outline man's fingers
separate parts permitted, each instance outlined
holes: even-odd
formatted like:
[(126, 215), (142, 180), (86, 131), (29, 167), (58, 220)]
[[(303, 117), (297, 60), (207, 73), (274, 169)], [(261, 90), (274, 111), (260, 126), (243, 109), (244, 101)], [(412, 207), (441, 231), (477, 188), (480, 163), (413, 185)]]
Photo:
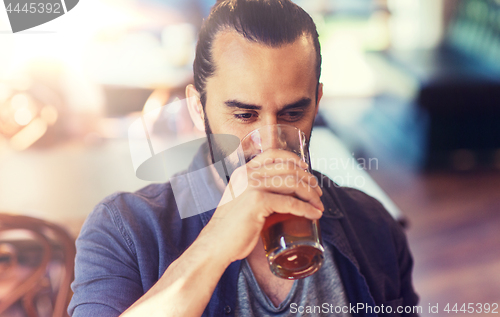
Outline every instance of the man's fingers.
[(293, 163), (298, 167), (302, 169), (308, 169), (308, 164), (301, 160), (298, 155), (292, 152), (285, 150), (270, 149), (258, 155), (248, 162), (247, 165), (252, 169), (260, 169), (261, 167), (278, 163), (286, 164), (287, 163)]
[[(311, 204), (318, 209), (324, 210), (324, 207), (319, 196), (318, 192), (309, 185), (306, 180), (299, 180), (293, 175), (289, 175), (283, 176), (279, 175), (275, 175), (275, 176), (267, 178), (266, 177), (261, 179), (261, 188), (264, 188), (266, 191), (279, 194), (293, 196)], [(310, 177), (314, 177), (311, 174)]]
[(309, 203), (294, 197), (285, 195), (270, 193), (265, 194), (265, 199), (269, 199), (268, 204), (269, 208), (270, 208), (268, 216), (273, 212), (285, 214), (287, 213), (303, 217), (310, 219), (319, 219), (323, 215), (322, 211), (316, 208)]
[[(256, 171), (249, 169), (248, 172), (251, 180), (250, 185), (258, 187), (262, 186), (267, 190), (272, 190), (272, 187), (279, 187), (277, 190), (282, 193), (291, 193), (286, 191), (286, 189), (293, 189), (303, 187), (309, 192), (315, 192), (318, 196), (322, 196), (322, 191), (315, 176), (301, 169), (289, 170), (291, 169), (275, 167), (275, 168), (268, 170), (262, 168)], [(310, 200), (299, 193), (297, 194), (304, 200)]]

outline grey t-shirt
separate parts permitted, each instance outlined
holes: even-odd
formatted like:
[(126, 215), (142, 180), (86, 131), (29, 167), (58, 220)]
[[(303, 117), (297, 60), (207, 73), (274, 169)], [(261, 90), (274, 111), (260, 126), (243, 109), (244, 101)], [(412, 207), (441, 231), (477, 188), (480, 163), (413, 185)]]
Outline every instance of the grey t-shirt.
[(259, 286), (251, 269), (246, 260), (242, 261), (238, 280), (237, 301), (235, 313), (236, 317), (261, 316), (330, 316), (349, 317), (352, 315), (344, 312), (349, 305), (341, 279), (331, 251), (328, 247), (325, 247), (325, 260), (322, 267), (315, 274), (303, 279), (295, 280), (290, 292), (283, 302), (277, 308)]

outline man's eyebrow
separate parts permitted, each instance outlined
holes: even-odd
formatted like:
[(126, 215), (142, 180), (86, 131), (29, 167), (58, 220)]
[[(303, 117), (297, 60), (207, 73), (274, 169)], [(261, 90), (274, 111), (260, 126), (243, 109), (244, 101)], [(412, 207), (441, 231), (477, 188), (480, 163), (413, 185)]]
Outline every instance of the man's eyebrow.
[[(261, 110), (262, 106), (255, 105), (251, 104), (248, 104), (234, 100), (230, 100), (225, 102), (225, 106), (232, 108), (237, 108), (247, 110)], [(311, 103), (311, 99), (309, 98), (303, 98), (298, 101), (291, 104), (285, 105), (281, 110), (280, 108), (280, 112), (286, 111), (291, 109), (302, 108), (307, 108)]]
[(232, 108), (236, 108), (248, 110), (260, 110), (263, 108), (260, 106), (250, 104), (246, 104), (235, 100), (230, 100), (225, 102), (226, 106)]
[(311, 103), (312, 100), (309, 98), (303, 98), (298, 101), (287, 105), (280, 110), (280, 112), (283, 112), (292, 109), (300, 108), (303, 109), (307, 108)]

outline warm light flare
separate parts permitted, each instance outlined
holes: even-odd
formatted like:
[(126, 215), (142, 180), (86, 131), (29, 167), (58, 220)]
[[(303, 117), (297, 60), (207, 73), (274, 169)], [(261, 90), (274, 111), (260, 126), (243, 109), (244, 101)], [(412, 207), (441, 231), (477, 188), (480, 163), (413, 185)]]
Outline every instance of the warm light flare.
[[(83, 66), (83, 58), (98, 34), (105, 32), (113, 34), (113, 31), (118, 35), (129, 27), (148, 23), (148, 16), (140, 13), (135, 2), (127, 2), (112, 0), (89, 0), (80, 2), (75, 10), (62, 17), (37, 28), (49, 30), (41, 33), (31, 32), (20, 34), (14, 34), (8, 43), (0, 39), (0, 47), (8, 44), (10, 53), (4, 56), (9, 62), (4, 65), (0, 64), (0, 79), (9, 79), (33, 61), (42, 60), (56, 61), (71, 70), (81, 70)], [(53, 63), (49, 67), (57, 64)]]
[(13, 110), (21, 109), (24, 108), (28, 108), (30, 104), (30, 100), (27, 98), (29, 97), (24, 94), (17, 94), (11, 98), (11, 106)]
[(33, 115), (29, 109), (25, 107), (24, 107), (17, 110), (16, 111), (14, 115), (14, 119), (16, 123), (22, 126), (24, 126), (30, 123), (33, 118)]
[(168, 90), (160, 89), (156, 89), (150, 96), (146, 102), (143, 108), (143, 114), (149, 113), (149, 112), (161, 107), (165, 105), (168, 100), (170, 96), (170, 92)]
[(54, 124), (57, 120), (58, 116), (58, 112), (56, 108), (54, 106), (50, 105), (47, 105), (43, 107), (40, 113), (40, 117), (50, 126)]
[(47, 125), (44, 120), (40, 119), (41, 118), (36, 118), (10, 139), (10, 144), (13, 149), (19, 151), (25, 150), (40, 138), (44, 135), (47, 130)]

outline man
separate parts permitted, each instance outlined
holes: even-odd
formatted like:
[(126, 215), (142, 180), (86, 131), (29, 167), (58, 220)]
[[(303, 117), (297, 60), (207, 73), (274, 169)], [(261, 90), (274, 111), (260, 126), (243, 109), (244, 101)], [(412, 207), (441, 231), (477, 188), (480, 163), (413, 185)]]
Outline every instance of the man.
[[(231, 201), (205, 213), (181, 219), (176, 202), (181, 196), (173, 196), (171, 183), (151, 185), (133, 194), (125, 193), (112, 195), (99, 204), (87, 220), (77, 241), (76, 276), (73, 286), (74, 295), (68, 311), (74, 316), (257, 316), (294, 316), (303, 312), (315, 316), (368, 316), (399, 315), (418, 301), (411, 282), (412, 261), (404, 234), (399, 226), (376, 200), (356, 190), (336, 187), (329, 179), (315, 172), (316, 179), (307, 176), (303, 163), (286, 151), (272, 150), (259, 155), (232, 173), (230, 184), (243, 177), (248, 177), (248, 185), (243, 193)], [(196, 126), (211, 134), (232, 134), (241, 139), (249, 132), (264, 125), (284, 123), (300, 128), (309, 139), (322, 95), (322, 86), (319, 82), (321, 58), (317, 33), (311, 18), (300, 8), (288, 0), (226, 0), (216, 4), (200, 32), (194, 65), (195, 85), (186, 89), (191, 114)], [(312, 219), (319, 219), (325, 248), (325, 264), (318, 272), (302, 280), (291, 281), (278, 278), (270, 272), (259, 236), (266, 217), (275, 212), (290, 213)], [(224, 183), (214, 171), (202, 181), (190, 185), (197, 188), (195, 199), (202, 197), (221, 197)], [(257, 181), (267, 177), (292, 178), (278, 187)], [(199, 155), (189, 168), (198, 169), (209, 155)]]

